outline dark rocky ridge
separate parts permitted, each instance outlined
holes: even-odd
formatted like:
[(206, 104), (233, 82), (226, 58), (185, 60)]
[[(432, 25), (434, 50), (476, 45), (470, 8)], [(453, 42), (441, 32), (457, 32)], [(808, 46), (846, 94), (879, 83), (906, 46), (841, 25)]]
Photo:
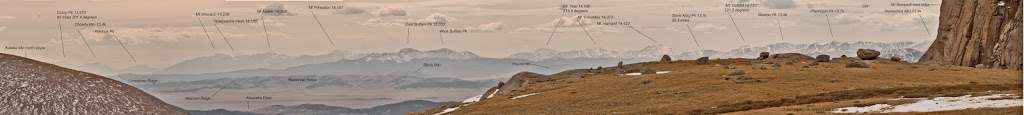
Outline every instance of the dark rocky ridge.
[(175, 106), (166, 103), (134, 87), (102, 76), (61, 67), (55, 65), (17, 56), (0, 53), (0, 109), (0, 114), (10, 115), (33, 114), (50, 114), (65, 115), (76, 114), (101, 115), (185, 115), (185, 111)]
[(1020, 8), (1021, 4), (1021, 0), (943, 0), (941, 6), (940, 23), (937, 38), (920, 60), (920, 63), (955, 65), (962, 66), (988, 65), (985, 67), (1015, 69), (1020, 70), (1022, 65), (1022, 42), (1021, 17), (1022, 13)]

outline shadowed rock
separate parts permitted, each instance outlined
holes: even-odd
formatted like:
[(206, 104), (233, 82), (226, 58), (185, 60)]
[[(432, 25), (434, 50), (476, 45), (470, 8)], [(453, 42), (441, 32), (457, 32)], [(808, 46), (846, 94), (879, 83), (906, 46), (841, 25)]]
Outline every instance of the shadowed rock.
[(672, 60), (670, 56), (668, 55), (663, 55), (660, 61), (660, 62), (665, 63), (670, 63)]
[(802, 54), (798, 53), (783, 53), (781, 54), (775, 54), (771, 56), (771, 58), (780, 59), (787, 59), (804, 60), (814, 60), (815, 58)]
[(829, 62), (831, 58), (830, 57), (829, 55), (819, 55), (816, 57), (816, 61), (819, 62)]
[(849, 63), (848, 63), (846, 67), (849, 68), (870, 68), (870, 65), (862, 61), (853, 61)]
[(704, 64), (708, 64), (710, 63), (709, 58), (709, 57), (701, 57), (696, 60), (697, 64), (704, 65)]
[(768, 59), (770, 55), (770, 53), (768, 52), (761, 52), (760, 54), (759, 52), (759, 57), (757, 59), (759, 60)]
[(877, 59), (880, 54), (880, 52), (875, 50), (869, 49), (858, 49), (857, 53), (857, 57), (863, 60), (872, 60)]

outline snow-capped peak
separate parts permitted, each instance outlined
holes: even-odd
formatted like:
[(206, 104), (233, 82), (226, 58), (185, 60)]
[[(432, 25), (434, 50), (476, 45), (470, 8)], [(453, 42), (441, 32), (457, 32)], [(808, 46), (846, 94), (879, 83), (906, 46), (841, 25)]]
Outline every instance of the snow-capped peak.
[(391, 53), (375, 53), (369, 54), (364, 57), (356, 60), (360, 60), (370, 62), (392, 62), (397, 63), (406, 62), (415, 59), (434, 58), (447, 59), (462, 60), (467, 59), (480, 58), (479, 56), (473, 53), (464, 51), (463, 52), (459, 52), (451, 49), (445, 48), (438, 49), (425, 51), (421, 51), (416, 49), (408, 48), (403, 48), (397, 52)]

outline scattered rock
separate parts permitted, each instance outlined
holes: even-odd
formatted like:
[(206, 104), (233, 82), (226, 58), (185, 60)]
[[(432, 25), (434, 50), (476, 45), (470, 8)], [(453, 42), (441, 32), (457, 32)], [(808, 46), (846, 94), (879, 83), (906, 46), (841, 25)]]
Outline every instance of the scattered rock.
[(754, 79), (748, 76), (737, 76), (731, 80), (735, 83), (744, 83), (757, 82), (761, 82), (761, 80)]
[(725, 69), (735, 69), (738, 67), (731, 65), (727, 65), (729, 66), (725, 66)]
[(660, 61), (660, 62), (665, 63), (670, 63), (672, 60), (670, 56), (668, 55), (663, 55)]
[(650, 83), (654, 81), (649, 80), (645, 80), (641, 82), (641, 84), (645, 84), (645, 85)]
[(774, 69), (778, 69), (782, 67), (782, 65), (780, 64), (775, 63), (777, 64), (772, 64), (772, 66)]
[(770, 53), (768, 52), (762, 52), (758, 55), (760, 56), (757, 58), (759, 60), (768, 59), (770, 55)]
[(829, 62), (831, 58), (829, 55), (819, 55), (816, 57), (816, 61), (819, 62)]
[(880, 54), (880, 52), (875, 50), (869, 49), (858, 49), (857, 54), (858, 58), (859, 58), (863, 60), (872, 60), (877, 59)]
[(869, 67), (871, 66), (866, 63), (862, 61), (854, 61), (850, 62), (846, 67), (849, 68), (871, 68)]
[(710, 63), (709, 61), (709, 57), (701, 57), (696, 60), (697, 64), (704, 65), (704, 64), (708, 64)]
[(813, 62), (807, 65), (810, 66), (816, 66), (820, 64), (817, 62)]
[(890, 60), (896, 62), (900, 62), (903, 60), (901, 58), (897, 57), (890, 57)]
[(738, 70), (734, 70), (727, 75), (729, 76), (733, 76), (744, 75), (746, 74), (744, 70), (736, 69)]

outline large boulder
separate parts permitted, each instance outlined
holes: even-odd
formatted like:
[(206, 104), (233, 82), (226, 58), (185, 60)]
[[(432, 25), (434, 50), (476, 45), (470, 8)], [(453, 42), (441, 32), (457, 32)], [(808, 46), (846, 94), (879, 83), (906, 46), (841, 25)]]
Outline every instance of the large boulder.
[(760, 54), (759, 52), (759, 57), (757, 59), (759, 60), (768, 59), (770, 55), (770, 53), (768, 52), (761, 52)]
[(870, 49), (858, 49), (857, 53), (857, 57), (861, 59), (862, 60), (873, 60), (878, 58), (878, 57), (881, 53), (878, 51)]
[(831, 58), (829, 55), (818, 55), (816, 58), (816, 62), (829, 62)]
[(663, 55), (660, 61), (660, 62), (665, 63), (670, 63), (672, 60), (670, 56), (668, 55)]
[(703, 65), (705, 64), (709, 64), (710, 62), (709, 57), (701, 57), (696, 60), (697, 64)]

